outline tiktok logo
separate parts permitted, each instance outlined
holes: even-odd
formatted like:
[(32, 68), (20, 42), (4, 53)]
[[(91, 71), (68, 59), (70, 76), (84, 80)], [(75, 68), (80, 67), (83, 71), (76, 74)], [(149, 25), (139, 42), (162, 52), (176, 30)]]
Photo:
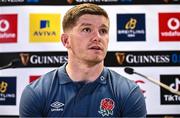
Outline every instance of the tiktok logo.
[(170, 88), (171, 88), (175, 91), (176, 91), (180, 90), (179, 85), (180, 87), (180, 79), (179, 78), (175, 78), (175, 83), (170, 84)]
[(178, 94), (174, 94), (174, 92), (176, 92), (180, 91), (180, 75), (176, 74), (172, 75), (160, 75), (160, 81), (165, 84), (167, 85), (172, 89), (171, 92), (164, 89), (162, 87), (160, 88), (161, 92), (160, 91), (161, 95), (161, 104), (166, 105), (179, 105), (180, 103), (180, 96)]

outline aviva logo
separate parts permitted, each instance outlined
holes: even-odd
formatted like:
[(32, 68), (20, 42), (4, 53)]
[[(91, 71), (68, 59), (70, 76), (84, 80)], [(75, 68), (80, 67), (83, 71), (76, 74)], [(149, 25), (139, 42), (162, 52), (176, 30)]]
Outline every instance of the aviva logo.
[(41, 20), (40, 23), (40, 27), (41, 29), (46, 28), (48, 27), (49, 29), (50, 25), (50, 21), (48, 20)]
[(59, 42), (60, 40), (60, 15), (58, 14), (30, 14), (30, 34), (29, 39), (30, 37), (30, 42)]

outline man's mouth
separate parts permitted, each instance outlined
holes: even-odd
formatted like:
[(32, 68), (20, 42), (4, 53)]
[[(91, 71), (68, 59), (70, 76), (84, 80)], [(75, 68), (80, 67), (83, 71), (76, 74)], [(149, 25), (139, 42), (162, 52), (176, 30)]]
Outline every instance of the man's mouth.
[(93, 46), (91, 47), (90, 48), (90, 49), (97, 50), (102, 50), (102, 48), (98, 46)]

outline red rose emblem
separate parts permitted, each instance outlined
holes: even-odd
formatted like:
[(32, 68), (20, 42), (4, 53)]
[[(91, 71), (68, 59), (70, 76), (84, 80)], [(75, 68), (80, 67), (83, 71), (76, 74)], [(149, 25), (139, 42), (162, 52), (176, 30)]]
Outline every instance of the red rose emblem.
[(100, 105), (100, 110), (98, 111), (101, 115), (102, 113), (103, 118), (105, 116), (113, 115), (113, 111), (115, 104), (113, 100), (109, 98), (105, 98), (101, 100)]
[(106, 98), (102, 100), (101, 101), (101, 105), (102, 109), (107, 110), (112, 110), (114, 107), (114, 101), (112, 99)]

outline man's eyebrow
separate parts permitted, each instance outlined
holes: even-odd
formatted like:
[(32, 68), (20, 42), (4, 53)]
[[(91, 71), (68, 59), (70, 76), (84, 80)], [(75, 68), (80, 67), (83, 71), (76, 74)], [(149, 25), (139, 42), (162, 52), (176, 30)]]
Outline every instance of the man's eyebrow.
[(83, 23), (79, 26), (91, 26), (93, 24), (87, 23)]
[(102, 24), (101, 27), (109, 28), (110, 27), (104, 24)]
[[(79, 26), (91, 26), (93, 24), (87, 23), (83, 23)], [(102, 27), (109, 28), (107, 25), (103, 24), (99, 27)]]

